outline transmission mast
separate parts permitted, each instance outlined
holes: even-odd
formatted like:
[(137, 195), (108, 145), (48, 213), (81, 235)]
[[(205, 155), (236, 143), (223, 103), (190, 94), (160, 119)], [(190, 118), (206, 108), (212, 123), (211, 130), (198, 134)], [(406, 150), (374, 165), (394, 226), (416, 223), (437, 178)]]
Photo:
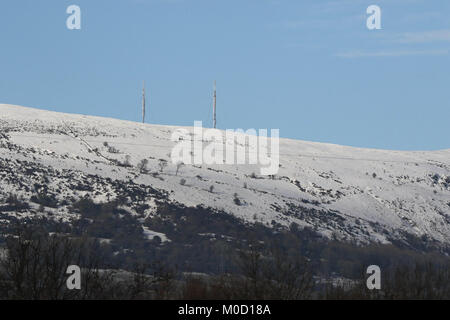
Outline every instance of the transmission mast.
[(213, 103), (213, 127), (216, 128), (216, 104), (217, 100), (216, 89), (216, 81), (214, 81), (214, 86)]
[(142, 123), (145, 123), (146, 102), (145, 91), (145, 80), (143, 83), (142, 100)]

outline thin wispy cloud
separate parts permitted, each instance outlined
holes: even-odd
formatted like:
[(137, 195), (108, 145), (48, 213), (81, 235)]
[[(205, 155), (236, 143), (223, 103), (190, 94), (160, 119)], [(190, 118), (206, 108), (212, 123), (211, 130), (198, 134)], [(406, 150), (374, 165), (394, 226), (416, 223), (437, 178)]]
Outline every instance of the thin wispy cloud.
[(440, 42), (450, 42), (450, 29), (445, 30), (437, 30), (421, 32), (412, 32), (400, 34), (396, 36), (396, 41), (400, 43), (411, 44), (425, 43)]
[(289, 30), (299, 29), (330, 28), (332, 25), (334, 29), (339, 28), (343, 28), (351, 26), (360, 25), (366, 25), (362, 23), (365, 21), (365, 16), (361, 14), (355, 14), (353, 15), (349, 15), (332, 18), (311, 18), (300, 20), (286, 20), (279, 23), (279, 25), (285, 29), (291, 29)]
[(340, 53), (334, 55), (341, 58), (354, 58), (377, 57), (391, 57), (412, 56), (431, 56), (448, 55), (450, 50), (397, 50), (399, 51), (392, 50), (392, 51), (389, 50), (385, 51), (352, 51)]

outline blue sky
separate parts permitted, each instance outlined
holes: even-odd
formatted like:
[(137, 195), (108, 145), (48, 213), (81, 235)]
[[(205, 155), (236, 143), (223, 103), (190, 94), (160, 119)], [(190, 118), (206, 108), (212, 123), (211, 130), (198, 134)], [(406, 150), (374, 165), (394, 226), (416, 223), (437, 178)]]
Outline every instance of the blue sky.
[[(450, 149), (450, 1), (446, 0), (225, 0), (70, 0), (5, 0), (0, 3), (0, 103), (16, 104), (65, 112), (105, 116), (138, 121), (140, 116), (140, 96), (142, 81), (146, 81), (150, 104), (147, 121), (158, 124), (193, 125), (194, 120), (203, 120), (205, 126), (211, 126), (211, 94), (213, 79), (218, 82), (218, 127), (223, 128), (279, 128), (283, 137), (364, 147), (409, 150)], [(382, 30), (369, 31), (366, 27), (366, 8), (374, 3), (382, 8)], [(66, 8), (73, 4), (80, 6), (82, 13), (82, 30), (66, 29)]]

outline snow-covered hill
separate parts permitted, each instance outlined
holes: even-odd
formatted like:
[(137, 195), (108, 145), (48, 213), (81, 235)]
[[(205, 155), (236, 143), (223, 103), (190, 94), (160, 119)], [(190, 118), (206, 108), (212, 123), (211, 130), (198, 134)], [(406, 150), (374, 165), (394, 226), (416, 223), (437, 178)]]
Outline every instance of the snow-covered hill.
[[(31, 207), (25, 212), (2, 212), (0, 218), (5, 221), (6, 216), (44, 215), (70, 222), (78, 216), (68, 210), (67, 201), (88, 195), (96, 201), (106, 202), (121, 195), (128, 196), (131, 204), (128, 209), (143, 218), (154, 214), (158, 200), (173, 201), (189, 206), (201, 205), (219, 209), (250, 223), (260, 222), (268, 226), (289, 226), (294, 222), (303, 227), (311, 227), (328, 237), (365, 243), (375, 241), (384, 243), (403, 237), (406, 233), (450, 245), (450, 150), (419, 152), (389, 151), (357, 148), (285, 139), (280, 139), (280, 170), (274, 177), (260, 176), (256, 165), (239, 165), (185, 166), (176, 174), (177, 167), (170, 163), (170, 153), (173, 146), (170, 135), (179, 127), (144, 124), (107, 118), (59, 113), (9, 105), (0, 105), (0, 199), (14, 193), (26, 199), (43, 190), (55, 195), (59, 204), (40, 211), (38, 205), (30, 202)], [(143, 159), (148, 159), (148, 172), (140, 172), (136, 165)], [(168, 160), (169, 164), (161, 173), (159, 166), (160, 159)], [(152, 237), (152, 230), (145, 230)], [(137, 210), (138, 205), (145, 211)]]

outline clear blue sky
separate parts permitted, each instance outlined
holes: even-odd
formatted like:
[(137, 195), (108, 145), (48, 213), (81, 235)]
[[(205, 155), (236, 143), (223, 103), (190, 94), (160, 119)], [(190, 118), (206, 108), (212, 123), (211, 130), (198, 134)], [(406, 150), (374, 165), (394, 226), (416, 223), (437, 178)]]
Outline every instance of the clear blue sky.
[[(366, 147), (409, 150), (426, 150), (450, 148), (450, 1), (446, 0), (199, 0), (44, 0), (3, 0), (0, 4), (0, 103), (16, 104), (65, 112), (105, 116), (138, 121), (140, 116), (140, 96), (142, 80), (146, 80), (150, 103), (148, 121), (156, 124), (193, 125), (194, 120), (203, 120), (205, 125), (211, 126), (211, 94), (213, 79), (218, 81), (218, 127), (223, 128), (279, 128), (282, 137)], [(382, 8), (382, 30), (369, 31), (366, 27), (366, 8), (373, 3)], [(82, 29), (70, 31), (66, 27), (66, 8), (72, 4), (80, 5), (82, 12)]]

